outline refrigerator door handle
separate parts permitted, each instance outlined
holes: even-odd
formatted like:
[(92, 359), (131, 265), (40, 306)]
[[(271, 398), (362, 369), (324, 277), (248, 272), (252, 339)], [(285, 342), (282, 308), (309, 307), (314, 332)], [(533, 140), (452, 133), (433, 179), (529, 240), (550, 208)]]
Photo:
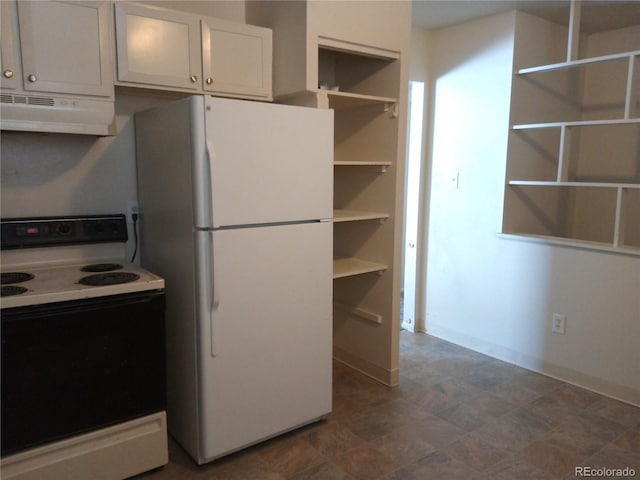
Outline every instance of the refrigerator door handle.
[(215, 152), (212, 144), (210, 140), (206, 140), (206, 144), (207, 162), (209, 178), (209, 183), (208, 187), (209, 191), (209, 204), (210, 226), (214, 228), (214, 191), (213, 193), (214, 178), (213, 159), (215, 155)]
[(210, 231), (209, 234), (209, 260), (210, 288), (211, 302), (209, 310), (210, 320), (211, 344), (211, 356), (214, 357), (217, 355), (217, 338), (215, 325), (216, 319), (215, 310), (217, 310), (219, 305), (216, 270), (215, 244), (214, 239), (214, 232)]

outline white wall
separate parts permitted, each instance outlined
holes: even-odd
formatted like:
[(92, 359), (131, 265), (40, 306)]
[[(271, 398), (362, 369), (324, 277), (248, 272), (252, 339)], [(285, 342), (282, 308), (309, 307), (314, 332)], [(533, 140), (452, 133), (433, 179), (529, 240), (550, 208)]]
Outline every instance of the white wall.
[[(426, 332), (505, 360), (640, 405), (640, 258), (501, 238), (498, 234), (501, 227), (514, 41), (517, 14), (510, 12), (433, 32), (433, 113), (432, 176), (430, 184), (427, 275), (426, 280)], [(567, 335), (550, 334), (550, 319), (552, 312), (567, 314)], [(460, 173), (459, 189), (452, 188), (449, 180), (453, 171)]]

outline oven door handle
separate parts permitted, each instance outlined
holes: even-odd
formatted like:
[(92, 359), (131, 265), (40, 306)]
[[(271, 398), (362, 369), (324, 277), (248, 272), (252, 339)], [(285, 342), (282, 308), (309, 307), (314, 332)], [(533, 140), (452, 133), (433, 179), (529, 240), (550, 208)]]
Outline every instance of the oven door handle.
[(211, 302), (209, 310), (210, 320), (211, 344), (211, 354), (214, 358), (217, 354), (217, 339), (215, 323), (216, 325), (216, 311), (219, 306), (219, 289), (217, 283), (218, 277), (216, 267), (217, 261), (215, 251), (214, 231), (209, 231), (209, 255), (210, 261), (209, 272), (210, 276), (209, 280), (210, 282), (209, 289), (211, 297)]

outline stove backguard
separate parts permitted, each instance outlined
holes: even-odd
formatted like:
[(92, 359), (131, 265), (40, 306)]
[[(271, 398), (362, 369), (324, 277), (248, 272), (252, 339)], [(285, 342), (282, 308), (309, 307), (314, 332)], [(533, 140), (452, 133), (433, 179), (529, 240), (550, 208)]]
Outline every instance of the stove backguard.
[(128, 238), (126, 220), (124, 214), (116, 214), (112, 215), (78, 216), (1, 219), (0, 224), (0, 246), (3, 250), (24, 248), (107, 242), (126, 242)]

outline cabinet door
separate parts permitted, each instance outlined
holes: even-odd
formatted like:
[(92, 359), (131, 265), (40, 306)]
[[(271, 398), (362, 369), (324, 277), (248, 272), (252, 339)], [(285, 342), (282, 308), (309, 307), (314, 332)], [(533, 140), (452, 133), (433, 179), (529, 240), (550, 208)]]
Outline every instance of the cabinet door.
[(20, 75), (18, 60), (18, 51), (17, 32), (15, 26), (17, 21), (16, 18), (15, 2), (2, 1), (0, 5), (1, 10), (0, 17), (1, 24), (0, 37), (0, 59), (1, 85), (2, 89), (14, 89), (18, 87)]
[(272, 33), (270, 29), (235, 23), (217, 19), (209, 18), (202, 21), (202, 43), (204, 84), (203, 89), (208, 92), (231, 96), (272, 98), (271, 74), (272, 70), (271, 62), (272, 56)]
[(80, 2), (46, 1), (41, 2), (22, 1), (18, 3), (18, 13), (23, 72), (24, 90), (32, 91), (82, 94), (86, 95), (109, 96), (113, 95), (112, 52), (110, 37), (110, 17), (109, 2), (98, 2), (94, 1)]
[(115, 6), (117, 64), (117, 81), (158, 88), (175, 88), (193, 90), (200, 90), (200, 62), (201, 56), (200, 43), (199, 18), (188, 14), (138, 5), (120, 3)]

